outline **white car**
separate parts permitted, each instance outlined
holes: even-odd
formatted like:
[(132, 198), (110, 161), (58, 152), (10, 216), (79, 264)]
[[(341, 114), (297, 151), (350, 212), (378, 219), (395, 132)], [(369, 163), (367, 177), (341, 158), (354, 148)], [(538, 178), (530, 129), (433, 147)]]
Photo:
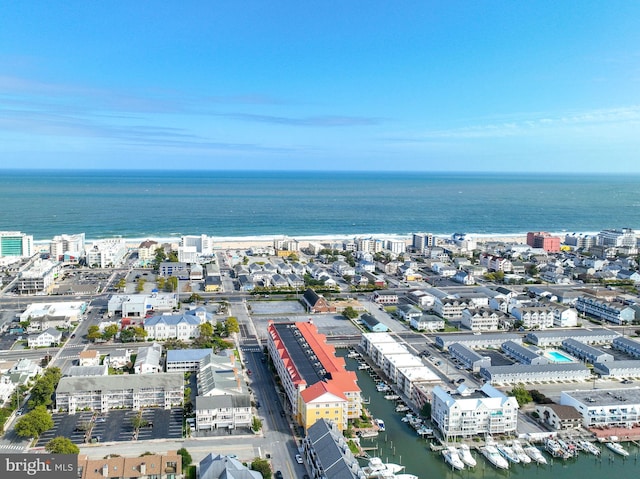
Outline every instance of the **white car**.
[(295, 457), (298, 464), (303, 464), (303, 459), (301, 455), (297, 453)]

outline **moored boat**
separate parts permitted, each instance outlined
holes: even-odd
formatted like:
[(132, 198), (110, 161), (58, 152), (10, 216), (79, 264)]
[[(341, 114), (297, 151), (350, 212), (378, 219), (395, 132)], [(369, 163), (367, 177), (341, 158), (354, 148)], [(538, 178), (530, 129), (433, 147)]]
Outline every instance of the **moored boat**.
[(384, 396), (384, 399), (389, 400), (395, 400), (400, 399), (400, 396), (395, 394), (388, 394)]
[(453, 469), (460, 470), (464, 469), (465, 465), (461, 459), (456, 448), (452, 446), (448, 446), (446, 449), (442, 450), (442, 454), (446, 463), (450, 465)]
[(629, 452), (619, 443), (617, 442), (611, 441), (605, 443), (605, 446), (615, 453), (625, 457), (629, 456)]
[(395, 478), (400, 471), (405, 467), (401, 465), (392, 463), (384, 463), (381, 458), (373, 457), (369, 459), (367, 466), (362, 468), (367, 478), (386, 479)]
[(596, 456), (600, 455), (602, 453), (601, 452), (600, 448), (591, 442), (586, 440), (581, 440), (580, 444), (583, 450), (587, 452)]
[(524, 447), (524, 450), (527, 455), (534, 461), (539, 464), (547, 464), (547, 460), (546, 459), (542, 453), (537, 447), (533, 446), (526, 446), (528, 447)]
[(378, 426), (380, 432), (381, 431), (385, 431), (385, 424), (383, 420), (381, 419), (375, 418), (377, 419), (374, 419), (375, 424)]
[(519, 440), (513, 440), (511, 444), (511, 447), (521, 463), (526, 464), (527, 464), (531, 463), (531, 459), (526, 453), (523, 448)]
[(487, 444), (487, 445), (481, 448), (480, 451), (491, 464), (500, 469), (508, 469), (509, 465), (508, 461), (500, 454), (495, 445), (491, 444)]
[(545, 441), (545, 449), (554, 457), (565, 459), (567, 459), (572, 456), (567, 451), (563, 449), (559, 442), (551, 438), (547, 438)]
[(460, 458), (465, 465), (469, 467), (475, 467), (477, 463), (471, 452), (470, 447), (466, 444), (461, 444), (458, 449), (458, 453)]
[(499, 452), (504, 458), (513, 463), (521, 463), (518, 457), (514, 451), (513, 448), (505, 444), (499, 444), (495, 446)]

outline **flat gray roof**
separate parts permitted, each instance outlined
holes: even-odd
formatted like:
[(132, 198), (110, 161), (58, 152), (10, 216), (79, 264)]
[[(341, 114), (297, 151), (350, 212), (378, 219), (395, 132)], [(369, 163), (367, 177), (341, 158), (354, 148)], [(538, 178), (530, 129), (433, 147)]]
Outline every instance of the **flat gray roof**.
[(640, 387), (625, 389), (611, 389), (607, 390), (603, 389), (578, 390), (572, 391), (564, 391), (565, 394), (586, 405), (603, 406), (612, 406), (625, 405), (630, 406), (640, 404)]
[(70, 393), (82, 391), (88, 391), (105, 390), (109, 391), (122, 390), (129, 390), (138, 391), (142, 389), (150, 388), (179, 389), (183, 387), (184, 379), (182, 373), (159, 373), (155, 374), (131, 374), (102, 376), (74, 377), (62, 377), (55, 392), (60, 393)]

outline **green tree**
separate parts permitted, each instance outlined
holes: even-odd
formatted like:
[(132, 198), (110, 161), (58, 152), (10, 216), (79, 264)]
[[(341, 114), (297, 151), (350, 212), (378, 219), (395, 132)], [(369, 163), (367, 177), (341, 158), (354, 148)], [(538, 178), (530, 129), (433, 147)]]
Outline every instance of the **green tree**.
[(257, 432), (261, 430), (262, 426), (262, 421), (256, 416), (254, 416), (252, 420), (252, 430), (255, 432)]
[(170, 277), (166, 279), (165, 290), (172, 292), (174, 292), (178, 290), (179, 282), (178, 278), (173, 276), (170, 276)]
[(57, 454), (79, 454), (80, 451), (77, 445), (74, 444), (71, 440), (63, 436), (59, 436), (52, 439), (45, 444), (45, 450), (50, 453)]
[(115, 337), (119, 330), (118, 326), (115, 324), (111, 324), (113, 325), (106, 326), (102, 334), (102, 338), (106, 341), (108, 341)]
[(358, 318), (359, 314), (353, 307), (349, 306), (348, 306), (344, 309), (343, 314), (343, 316), (347, 319), (353, 319)]
[(175, 251), (171, 251), (168, 255), (167, 257), (167, 261), (172, 262), (179, 262), (178, 255), (179, 254)]
[(522, 385), (518, 385), (513, 388), (508, 394), (510, 396), (515, 397), (520, 407), (525, 405), (533, 400), (531, 395), (527, 389)]
[(144, 291), (144, 289), (146, 281), (144, 278), (139, 278), (137, 281), (135, 292), (140, 293)]
[(14, 430), (17, 435), (26, 438), (37, 438), (44, 432), (52, 428), (55, 425), (51, 416), (44, 405), (37, 406), (28, 413), (20, 418), (16, 424)]
[(133, 326), (123, 329), (120, 333), (120, 339), (122, 342), (143, 341), (148, 334), (142, 327), (138, 326)]
[(115, 285), (116, 289), (120, 290), (124, 290), (126, 286), (126, 280), (125, 278), (121, 278)]
[(189, 345), (183, 341), (175, 338), (171, 338), (171, 339), (166, 340), (163, 346), (165, 350), (169, 350), (188, 349)]
[(87, 334), (87, 339), (92, 340), (90, 341), (95, 341), (98, 339), (102, 339), (102, 334), (99, 329), (100, 328), (96, 325), (92, 325), (88, 327)]
[(192, 293), (188, 299), (184, 302), (191, 303), (197, 303), (202, 301), (203, 300), (202, 296), (196, 293)]
[(137, 415), (131, 418), (131, 424), (134, 429), (137, 430), (148, 425), (150, 423), (145, 419), (143, 418), (141, 414), (137, 414)]
[(163, 248), (161, 247), (160, 247), (155, 250), (155, 254), (154, 259), (152, 263), (155, 271), (159, 270), (160, 263), (164, 262), (166, 259), (166, 254)]
[(203, 339), (204, 340), (208, 340), (212, 338), (214, 334), (214, 329), (213, 325), (209, 322), (203, 322), (205, 323), (201, 323), (198, 327), (199, 333), (199, 337)]
[(190, 454), (187, 449), (183, 447), (184, 448), (178, 449), (177, 453), (181, 456), (182, 456), (182, 467), (184, 471), (192, 462), (192, 458)]
[(272, 472), (271, 467), (268, 460), (257, 457), (251, 462), (251, 469), (256, 471), (260, 473), (264, 479), (272, 479)]
[(239, 325), (238, 321), (236, 317), (231, 316), (226, 319), (225, 324), (225, 332), (228, 336), (229, 335), (233, 333), (239, 333), (240, 331)]
[(161, 290), (165, 290), (166, 288), (166, 280), (164, 277), (160, 276), (158, 276), (156, 280), (156, 284), (158, 289)]
[(423, 417), (430, 418), (431, 416), (431, 409), (432, 411), (431, 403), (427, 401), (422, 408), (420, 412), (420, 413)]
[(224, 324), (222, 322), (218, 321), (217, 320), (215, 327), (215, 333), (217, 336), (221, 336), (224, 334), (225, 330)]
[(53, 367), (46, 370), (44, 374), (39, 378), (37, 380), (31, 390), (31, 396), (27, 406), (32, 409), (38, 406), (46, 406), (52, 403), (52, 396), (59, 381), (62, 376), (60, 368)]

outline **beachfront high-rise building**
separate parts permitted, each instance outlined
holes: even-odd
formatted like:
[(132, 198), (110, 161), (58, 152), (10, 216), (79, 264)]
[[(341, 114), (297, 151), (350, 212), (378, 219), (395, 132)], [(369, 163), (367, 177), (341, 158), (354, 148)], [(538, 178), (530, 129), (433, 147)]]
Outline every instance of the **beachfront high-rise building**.
[(416, 250), (414, 251), (422, 253), (427, 249), (433, 247), (435, 244), (435, 240), (433, 234), (429, 233), (413, 233), (412, 238), (412, 247)]
[(386, 242), (386, 249), (396, 254), (402, 254), (406, 252), (406, 242), (403, 240), (392, 239), (388, 239)]
[(198, 236), (194, 235), (189, 236), (189, 235), (181, 237), (180, 245), (178, 246), (187, 248), (191, 247), (195, 247), (195, 252), (200, 255), (205, 256), (211, 256), (213, 253), (213, 238), (203, 234)]
[(588, 250), (596, 244), (597, 237), (593, 235), (587, 235), (572, 233), (574, 234), (567, 234), (565, 237), (564, 244), (566, 245), (575, 247), (577, 249), (583, 249)]
[(382, 240), (377, 239), (370, 237), (366, 238), (357, 238), (356, 241), (357, 251), (365, 252), (370, 253), (376, 253), (382, 250), (384, 245)]
[(554, 253), (560, 252), (560, 246), (561, 240), (558, 236), (553, 236), (546, 232), (527, 232), (527, 244), (533, 248), (540, 248), (547, 252)]
[(113, 238), (95, 241), (86, 253), (86, 262), (88, 266), (96, 266), (102, 268), (118, 266), (122, 264), (126, 258), (128, 253), (127, 244), (123, 238)]
[(50, 244), (50, 254), (52, 258), (58, 261), (66, 261), (65, 256), (70, 259), (72, 258), (77, 261), (84, 253), (85, 247), (85, 233), (79, 233), (81, 234), (68, 235), (66, 234), (54, 236)]
[(620, 229), (609, 229), (601, 231), (597, 236), (597, 244), (601, 246), (623, 247), (636, 247), (638, 242), (637, 237), (633, 229), (627, 228)]
[(33, 235), (27, 235), (18, 231), (0, 231), (0, 257), (6, 256), (29, 257), (34, 254), (33, 247)]

